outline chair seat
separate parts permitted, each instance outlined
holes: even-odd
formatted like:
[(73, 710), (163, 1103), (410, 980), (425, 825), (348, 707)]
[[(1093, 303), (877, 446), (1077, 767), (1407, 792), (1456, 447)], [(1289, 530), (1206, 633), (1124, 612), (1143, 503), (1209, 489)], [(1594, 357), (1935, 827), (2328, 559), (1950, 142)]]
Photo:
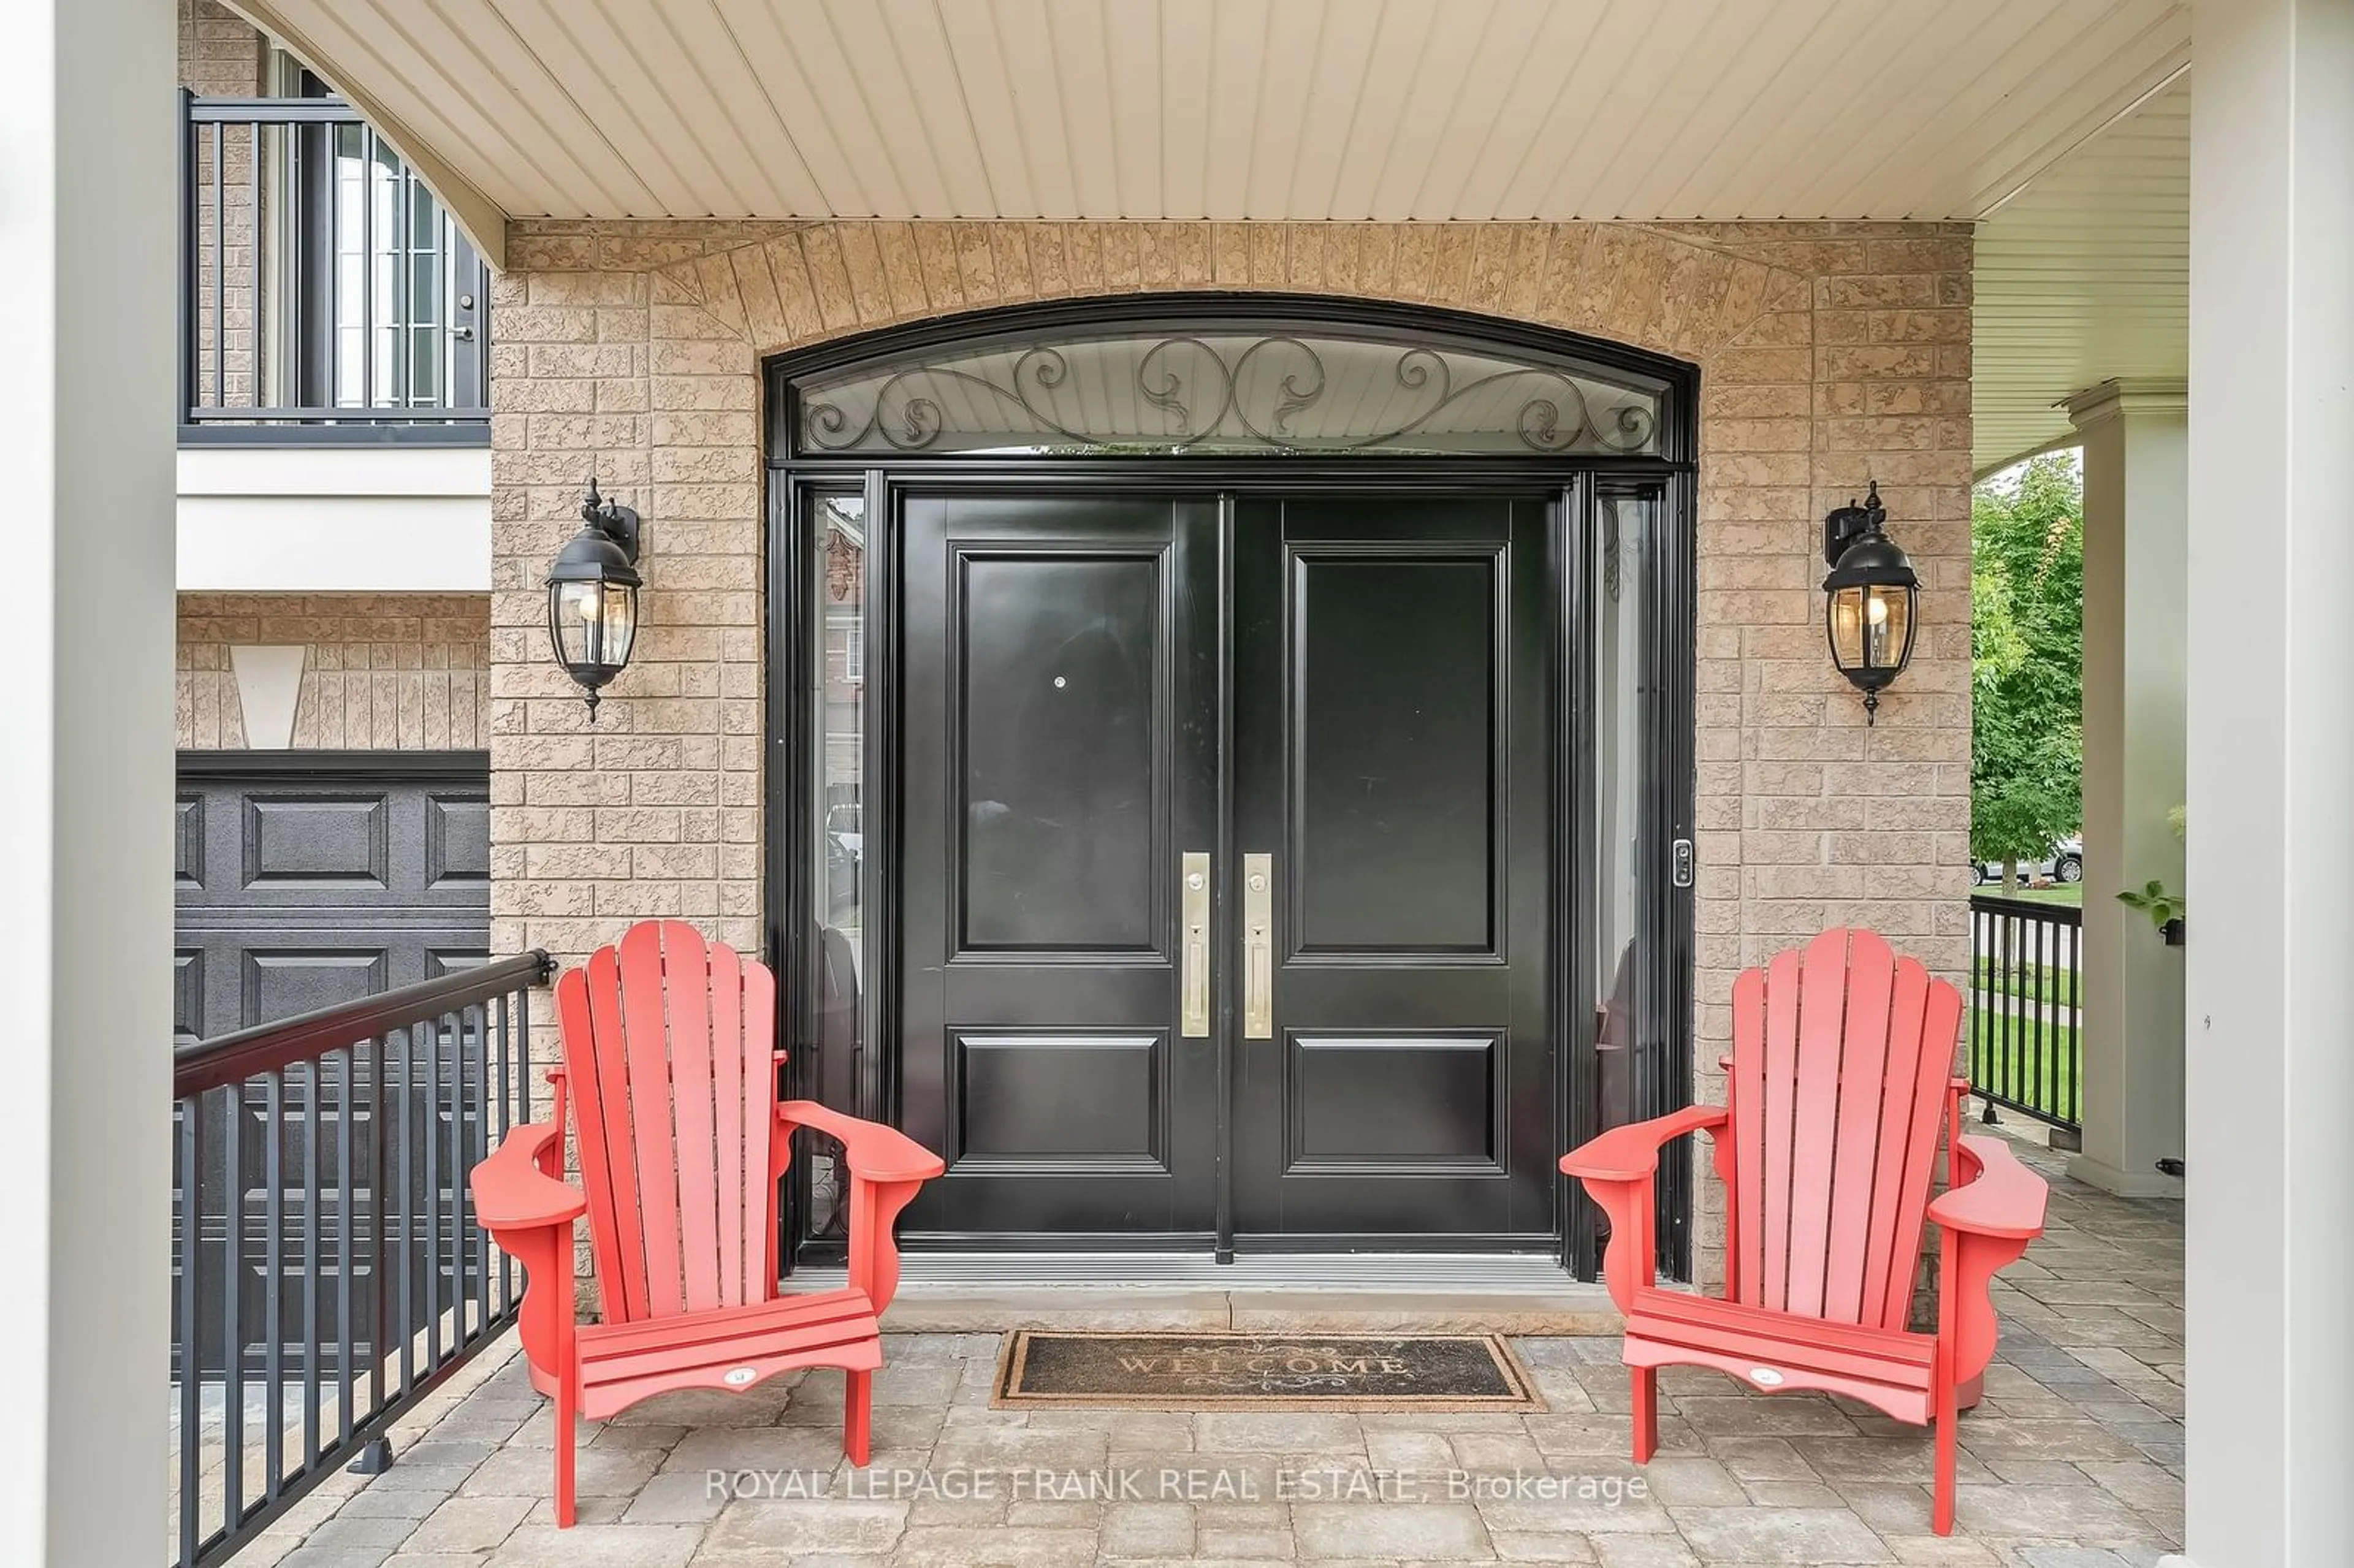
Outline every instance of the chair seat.
[(813, 1365), (869, 1372), (882, 1365), (879, 1321), (868, 1296), (858, 1289), (785, 1296), (765, 1302), (636, 1322), (581, 1326), (577, 1340), (582, 1375), (580, 1414), (600, 1420), (655, 1393), (698, 1387), (741, 1393), (781, 1371)]
[(1934, 1335), (1858, 1326), (1654, 1287), (1638, 1289), (1628, 1316), (1624, 1361), (1628, 1366), (1702, 1365), (1723, 1371), (1765, 1392), (1815, 1390), (1854, 1397), (1902, 1420), (1926, 1425), (1932, 1417), (1937, 1342)]

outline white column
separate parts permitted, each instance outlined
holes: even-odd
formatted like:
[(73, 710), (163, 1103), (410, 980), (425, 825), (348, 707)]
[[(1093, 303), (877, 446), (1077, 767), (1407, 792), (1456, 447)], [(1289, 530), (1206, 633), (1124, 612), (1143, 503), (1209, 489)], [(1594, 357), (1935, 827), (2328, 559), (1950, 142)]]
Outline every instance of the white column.
[(0, 1563), (58, 1568), (164, 1561), (166, 1499), (174, 564), (175, 20), (171, 0), (12, 0), (2, 14), (13, 69), (0, 113)]
[(2196, 0), (2191, 138), (2188, 977), (2189, 1557), (2202, 1568), (2354, 1562), (2354, 1336), (2347, 1331), (2354, 1290), (2354, 960), (2349, 960), (2349, 896), (2354, 882), (2354, 0)]
[(2070, 1173), (2114, 1192), (2149, 1194), (2179, 1191), (2179, 1183), (2156, 1171), (2156, 1160), (2183, 1155), (2183, 949), (2165, 946), (2148, 917), (2116, 902), (2115, 892), (2157, 879), (2182, 890), (2185, 854), (2167, 819), (2186, 800), (2187, 407), (2184, 385), (2108, 382), (2070, 400), (2070, 413), (2084, 442), (2084, 679), (2083, 1145)]

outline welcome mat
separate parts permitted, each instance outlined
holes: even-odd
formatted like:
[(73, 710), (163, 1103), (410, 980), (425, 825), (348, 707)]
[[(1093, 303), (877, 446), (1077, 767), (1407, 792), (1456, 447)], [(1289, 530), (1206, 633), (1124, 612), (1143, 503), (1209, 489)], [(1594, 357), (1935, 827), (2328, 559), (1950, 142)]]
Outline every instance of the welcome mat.
[(1022, 1329), (1011, 1334), (1001, 1354), (991, 1397), (995, 1407), (1115, 1407), (1153, 1410), (1366, 1409), (1541, 1412), (1546, 1408), (1534, 1385), (1501, 1338), (1493, 1334), (1387, 1335), (1354, 1334), (1269, 1335), (1235, 1332), (1077, 1332)]

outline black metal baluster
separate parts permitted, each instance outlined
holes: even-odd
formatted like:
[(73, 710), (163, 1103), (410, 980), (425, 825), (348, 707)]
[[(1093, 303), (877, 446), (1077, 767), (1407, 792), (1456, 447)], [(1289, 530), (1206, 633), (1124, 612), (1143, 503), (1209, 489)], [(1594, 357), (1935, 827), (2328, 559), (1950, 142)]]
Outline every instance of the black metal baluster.
[(517, 1121), (527, 1125), (532, 1119), (532, 1076), (530, 1005), (530, 989), (526, 985), (518, 987), (515, 992), (517, 1028), (516, 1061)]
[(423, 1193), (425, 1211), (425, 1235), (423, 1266), (425, 1293), (423, 1325), (426, 1337), (425, 1371), (428, 1375), (440, 1364), (441, 1354), (441, 1285), (442, 1254), (440, 1139), (439, 1123), (441, 1106), (441, 1021), (436, 1020), (412, 1030), (410, 1051), (415, 1052), (417, 1033), (424, 1034), (426, 1086), (419, 1106), (422, 1135)]
[(363, 127), (360, 139), (362, 179), (360, 184), (362, 206), (360, 272), (362, 280), (361, 332), (362, 374), (358, 403), (362, 408), (373, 408), (376, 402), (373, 375), (375, 346), (374, 292), (376, 253), (374, 228), (376, 181), (376, 137), (372, 127)]
[(399, 1227), (397, 1247), (399, 1298), (396, 1314), (387, 1314), (387, 1330), (397, 1335), (399, 1359), (398, 1392), (405, 1395), (413, 1386), (417, 1373), (412, 1319), (417, 1298), (415, 1276), (416, 1226), (412, 1161), (416, 1133), (413, 1122), (416, 1081), (415, 1025), (401, 1029), (400, 1086), (398, 1098), (397, 1187)]
[(2030, 990), (2035, 1000), (2040, 1044), (2044, 1051), (2043, 1081), (2039, 1089), (2047, 1114), (2057, 1116), (2061, 1100), (2059, 1078), (2063, 1056), (2056, 1017), (2043, 999), (2047, 978), (2057, 962), (2059, 929), (2057, 922), (2039, 917), (2037, 936), (2038, 963), (2031, 972)]
[[(513, 1102), (510, 1074), (512, 1067), (508, 996), (502, 994), (494, 1000), (496, 1081), (486, 1089), (486, 1119), (490, 1101), (496, 1100), (496, 1137), (502, 1143), (513, 1126), (509, 1111)], [(515, 1301), (512, 1261), (503, 1249), (498, 1255), (498, 1303), (503, 1311)]]
[(2024, 1065), (2022, 1097), (2031, 1105), (2039, 1093), (2044, 1058), (2042, 1022), (2039, 1009), (2034, 1009), (2030, 999), (2030, 978), (2033, 971), (2025, 955), (2027, 942), (2041, 942), (2041, 923), (2029, 916), (2019, 916), (2019, 938), (2014, 946), (2011, 983), (2014, 1013), (2020, 1019)]
[(283, 1471), (284, 1379), (281, 1294), (284, 1286), (282, 1236), (284, 1217), (282, 1157), (284, 1105), (282, 1072), (265, 1075), (264, 1173), (264, 1282), (263, 1372), (267, 1423), (264, 1435), (265, 1464), (261, 1499), (273, 1501), (279, 1492)]
[(1985, 966), (1978, 988), (1979, 1031), (1977, 1045), (1981, 1056), (1980, 1082), (1992, 1106), (1992, 1097), (2000, 1093), (1997, 1019), (1993, 1004), (1995, 953), (1994, 949), (1995, 931), (1991, 916), (1984, 910), (1974, 911), (1974, 927)]
[(241, 1128), (245, 1110), (243, 1085), (232, 1085), (221, 1092), (225, 1112), (224, 1145), (223, 1327), (223, 1446), (224, 1524), (233, 1531), (242, 1514), (243, 1428), (243, 1336), (241, 1304), (244, 1273), (242, 1266), (242, 1224), (245, 1203)]
[(2025, 980), (2024, 945), (2034, 938), (2038, 928), (2033, 921), (2020, 915), (2011, 916), (2013, 932), (2008, 988), (2019, 1038), (2020, 1081), (2019, 1098), (2030, 1107), (2037, 1103), (2040, 1061), (2038, 1022), (2022, 991)]
[(1972, 1083), (1983, 1099), (1988, 1088), (1983, 1051), (1982, 1009), (1986, 987), (1979, 931), (1979, 913), (1973, 905), (1968, 913), (1968, 942), (1967, 959), (1969, 989), (1967, 993), (1968, 1009), (1967, 1070)]
[(1999, 964), (2004, 1039), (2003, 1062), (2006, 1097), (2015, 1099), (2020, 1095), (2019, 1077), (2023, 1063), (2016, 1007), (2012, 1003), (2010, 971), (2014, 962), (2018, 935), (2016, 916), (2006, 914), (1999, 917), (2001, 932)]
[(321, 1366), (325, 1348), (320, 1326), (318, 1281), (322, 1218), (320, 1211), (320, 1105), (325, 1069), (325, 1058), (312, 1060), (307, 1069), (302, 1169), (303, 1184), (302, 1222), (303, 1467), (306, 1472), (316, 1468), (320, 1459)]
[(2066, 1015), (2071, 1033), (2069, 1090), (2066, 1117), (2071, 1125), (2080, 1125), (2082, 1120), (2081, 1085), (2084, 1040), (2078, 996), (2081, 980), (2081, 916), (2078, 924), (2068, 928), (2069, 943), (2069, 966), (2066, 972)]
[(472, 1018), (469, 1057), (471, 1124), (472, 1128), (466, 1177), (460, 1189), (462, 1214), (461, 1237), (471, 1237), (473, 1245), (474, 1332), (485, 1332), (495, 1311), (491, 1287), (491, 1247), (487, 1232), (481, 1226), (472, 1202), (471, 1170), (489, 1155), (490, 1097), (485, 1009), (479, 1003), (469, 1008)]
[(180, 1563), (185, 1567), (196, 1560), (201, 1512), (201, 1386), (202, 1383), (201, 1307), (203, 1297), (201, 1230), (203, 1207), (201, 1099), (186, 1096), (180, 1098), (180, 1280), (178, 1343), (180, 1388), (179, 1455)]
[(2020, 983), (2036, 1010), (2036, 1099), (2049, 1115), (2060, 1106), (2060, 1037), (2052, 1030), (2051, 1009), (2043, 1005), (2043, 976), (2056, 955), (2052, 943), (2060, 933), (2053, 922), (2036, 915), (2036, 957)]
[(225, 185), (226, 124), (216, 121), (212, 128), (213, 250), (212, 291), (213, 315), (214, 404), (217, 407), (227, 407), (225, 344), (227, 335), (226, 285), (226, 233), (227, 222)]
[(337, 1299), (339, 1425), (337, 1446), (350, 1443), (355, 1430), (355, 1383), (359, 1374), (355, 1355), (354, 1279), (358, 1264), (354, 1202), (355, 1083), (362, 1042), (344, 1050), (339, 1075), (340, 1113), (337, 1117), (338, 1253)]
[(372, 1169), (370, 1187), (371, 1277), (375, 1318), (370, 1330), (371, 1414), (387, 1404), (387, 1362), (391, 1353), (392, 1306), (390, 1298), (392, 1266), (387, 1253), (389, 1226), (387, 1215), (392, 1201), (389, 1182), (392, 1132), (387, 1111), (388, 1075), (386, 1060), (395, 1032), (387, 1029), (375, 1040), (371, 1053), (369, 1125)]
[[(390, 1294), (391, 1273), (387, 1255), (389, 1240), (388, 1128), (385, 1113), (388, 1076), (385, 1059), (395, 1031), (389, 1027), (371, 1039), (368, 1125), (371, 1171), (369, 1184), (371, 1299), (374, 1312), (368, 1341), (369, 1421), (379, 1419), (387, 1409), (388, 1335), (396, 1332)], [(358, 1443), (345, 1469), (354, 1474), (380, 1474), (391, 1463), (388, 1439), (379, 1431), (376, 1436)]]
[(264, 407), (275, 400), (268, 396), (263, 370), (264, 274), (263, 151), (266, 126), (258, 121), (249, 125), (250, 184), (249, 187), (250, 240), (252, 265), (252, 289), (250, 311), (250, 390), (248, 400), (250, 407)]

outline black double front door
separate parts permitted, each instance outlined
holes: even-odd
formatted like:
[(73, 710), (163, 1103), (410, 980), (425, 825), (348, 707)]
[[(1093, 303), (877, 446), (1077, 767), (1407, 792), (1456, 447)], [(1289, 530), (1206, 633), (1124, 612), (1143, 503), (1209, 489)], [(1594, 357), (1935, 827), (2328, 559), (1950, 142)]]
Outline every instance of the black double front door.
[(1545, 498), (1422, 493), (1225, 496), (905, 494), (900, 508), (899, 1097), (905, 1126), (947, 1155), (949, 1171), (908, 1213), (908, 1230), (1051, 1245), (1539, 1245), (1555, 1234), (1553, 1158), (1562, 1112), (1547, 1010), (1553, 730)]

